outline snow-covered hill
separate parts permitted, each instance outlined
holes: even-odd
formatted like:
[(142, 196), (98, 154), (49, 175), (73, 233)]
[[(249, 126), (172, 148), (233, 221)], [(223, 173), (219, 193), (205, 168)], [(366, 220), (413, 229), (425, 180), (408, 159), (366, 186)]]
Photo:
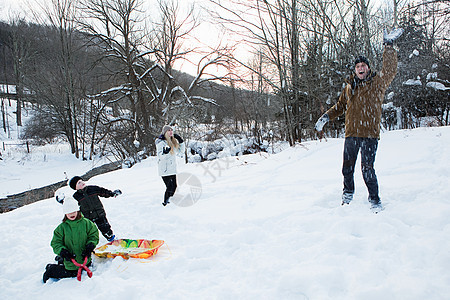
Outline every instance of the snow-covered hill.
[[(44, 200), (0, 215), (0, 235), (2, 239), (0, 250), (0, 299), (341, 299), (447, 299), (450, 294), (450, 154), (450, 127), (441, 127), (387, 132), (383, 133), (380, 141), (376, 164), (382, 200), (386, 208), (381, 214), (370, 213), (366, 190), (359, 167), (355, 175), (356, 192), (354, 201), (348, 206), (340, 206), (342, 183), (341, 170), (343, 139), (333, 139), (305, 143), (273, 155), (264, 153), (230, 158), (195, 164), (180, 164), (180, 171), (199, 180), (194, 184), (179, 184), (178, 199), (195, 199), (194, 204), (184, 207), (175, 205), (161, 206), (165, 186), (157, 173), (156, 161), (153, 157), (132, 167), (92, 178), (88, 183), (123, 191), (120, 197), (102, 200), (115, 234), (122, 238), (164, 239), (166, 244), (153, 259), (145, 260), (115, 258), (108, 260), (96, 259), (92, 279), (84, 275), (81, 282), (71, 279), (42, 283), (43, 268), (55, 258), (50, 245), (53, 230), (63, 218), (61, 207), (54, 199)], [(39, 165), (40, 176), (46, 176), (46, 165)], [(72, 193), (67, 187), (58, 192)], [(106, 242), (102, 236), (100, 243)]]
[[(2, 126), (0, 130), (0, 198), (5, 198), (6, 196), (24, 192), (28, 190), (38, 188), (67, 179), (75, 175), (84, 174), (88, 171), (94, 168), (111, 162), (107, 157), (99, 157), (95, 156), (93, 160), (85, 161), (78, 159), (71, 153), (69, 144), (63, 140), (42, 146), (36, 146), (21, 139), (24, 130), (31, 117), (33, 109), (31, 103), (25, 103), (25, 107), (22, 108), (22, 119), (24, 126), (16, 126), (16, 101), (1, 99), (6, 118), (5, 119), (6, 130)], [(0, 84), (0, 91), (8, 91), (15, 94), (15, 86), (6, 86)], [(1, 118), (3, 123), (3, 115)]]

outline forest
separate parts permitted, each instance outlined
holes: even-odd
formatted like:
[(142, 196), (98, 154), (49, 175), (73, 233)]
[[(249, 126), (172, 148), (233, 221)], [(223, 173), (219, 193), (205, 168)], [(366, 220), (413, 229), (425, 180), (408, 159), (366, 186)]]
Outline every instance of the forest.
[[(29, 110), (32, 116), (20, 137), (28, 142), (41, 144), (63, 139), (69, 143), (73, 154), (79, 159), (91, 159), (96, 155), (112, 155), (121, 160), (128, 159), (132, 164), (155, 153), (154, 143), (164, 124), (175, 125), (186, 139), (211, 141), (232, 134), (245, 135), (257, 149), (269, 141), (288, 141), (290, 145), (318, 138), (313, 126), (317, 119), (336, 102), (346, 79), (354, 70), (354, 59), (359, 55), (367, 56), (374, 70), (381, 70), (384, 33), (396, 28), (404, 28), (404, 33), (395, 43), (399, 59), (397, 75), (386, 93), (381, 124), (384, 130), (449, 125), (450, 55), (450, 5), (448, 1), (434, 0), (427, 1), (389, 0), (383, 6), (369, 0), (210, 0), (201, 5), (184, 5), (178, 0), (157, 0), (150, 10), (139, 0), (53, 0), (35, 10), (32, 18), (17, 15), (0, 24), (0, 85), (16, 87), (14, 93), (3, 89), (1, 97), (2, 129), (6, 134), (10, 125), (5, 123), (5, 109), (11, 99), (17, 100), (16, 126), (22, 126), (22, 109)], [(335, 137), (343, 134), (343, 116), (326, 128), (325, 136)], [(199, 30), (206, 25), (221, 33), (224, 38), (215, 40), (207, 32)], [(189, 71), (183, 67), (190, 64)]]

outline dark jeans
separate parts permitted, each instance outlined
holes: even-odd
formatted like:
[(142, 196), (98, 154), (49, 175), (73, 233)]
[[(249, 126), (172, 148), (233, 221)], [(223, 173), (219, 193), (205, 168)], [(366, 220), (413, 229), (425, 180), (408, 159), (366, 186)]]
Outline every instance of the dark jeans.
[(101, 232), (104, 237), (108, 240), (113, 236), (113, 232), (109, 223), (105, 215), (102, 217), (97, 218), (93, 220), (92, 220), (97, 226), (98, 228)]
[(369, 193), (369, 201), (375, 204), (380, 202), (378, 183), (374, 168), (374, 163), (378, 145), (378, 138), (347, 137), (344, 144), (343, 162), (342, 173), (344, 177), (344, 193), (349, 193), (353, 194), (355, 189), (354, 184), (354, 175), (355, 165), (359, 151), (361, 151), (361, 167), (363, 178)]
[(164, 203), (168, 203), (169, 202), (169, 198), (173, 196), (176, 190), (177, 186), (176, 175), (171, 175), (167, 176), (163, 176), (162, 178), (166, 186), (166, 189), (164, 197)]

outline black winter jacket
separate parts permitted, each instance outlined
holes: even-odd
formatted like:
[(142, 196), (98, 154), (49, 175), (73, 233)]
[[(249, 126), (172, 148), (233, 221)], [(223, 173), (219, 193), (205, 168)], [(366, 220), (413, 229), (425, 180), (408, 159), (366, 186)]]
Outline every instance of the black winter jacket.
[(97, 186), (93, 185), (89, 185), (82, 190), (77, 190), (72, 196), (78, 201), (81, 211), (86, 218), (93, 221), (101, 217), (105, 217), (106, 213), (102, 204), (98, 196), (107, 198), (115, 196), (113, 192), (107, 189)]

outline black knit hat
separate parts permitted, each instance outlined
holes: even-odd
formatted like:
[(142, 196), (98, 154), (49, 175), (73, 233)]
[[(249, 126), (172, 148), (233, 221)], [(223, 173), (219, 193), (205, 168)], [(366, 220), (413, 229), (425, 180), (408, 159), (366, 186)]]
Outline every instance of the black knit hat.
[(72, 189), (76, 190), (76, 185), (79, 180), (82, 180), (82, 178), (78, 176), (74, 176), (71, 180), (70, 178), (69, 185)]
[(358, 56), (355, 60), (354, 66), (355, 65), (356, 67), (356, 64), (361, 63), (365, 63), (369, 68), (370, 70), (370, 64), (368, 59), (364, 56)]

